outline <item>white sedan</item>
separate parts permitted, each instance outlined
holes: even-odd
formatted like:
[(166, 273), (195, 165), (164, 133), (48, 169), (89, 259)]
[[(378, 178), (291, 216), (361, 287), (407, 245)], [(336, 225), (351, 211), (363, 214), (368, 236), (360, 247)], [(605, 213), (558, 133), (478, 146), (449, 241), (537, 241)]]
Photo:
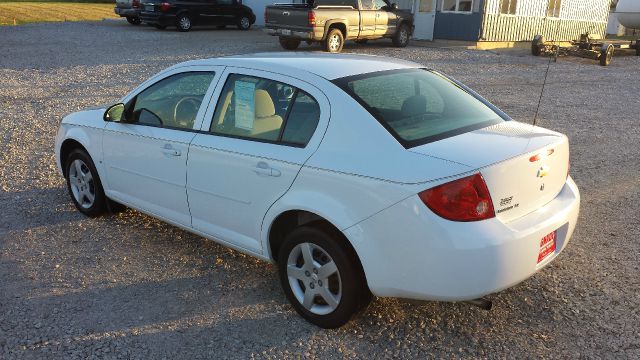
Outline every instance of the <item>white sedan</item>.
[(414, 63), (379, 57), (323, 54), (270, 53), (192, 61), (176, 65), (150, 78), (111, 107), (85, 110), (66, 116), (60, 126), (55, 145), (57, 163), (67, 182), (72, 201), (80, 212), (93, 217), (120, 203), (237, 250), (277, 264), (284, 292), (297, 312), (312, 323), (328, 328), (339, 327), (370, 302), (371, 295), (429, 300), (459, 301), (477, 299), (517, 284), (547, 265), (566, 247), (576, 225), (580, 200), (578, 189), (569, 175), (569, 147), (566, 135), (515, 121), (470, 89), (443, 74)]

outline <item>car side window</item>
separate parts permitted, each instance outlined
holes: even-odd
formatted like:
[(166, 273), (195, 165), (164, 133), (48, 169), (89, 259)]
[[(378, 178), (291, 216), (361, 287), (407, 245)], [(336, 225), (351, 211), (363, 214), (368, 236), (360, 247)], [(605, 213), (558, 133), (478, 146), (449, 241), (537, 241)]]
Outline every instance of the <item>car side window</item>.
[(186, 72), (173, 75), (163, 79), (148, 87), (137, 95), (126, 104), (125, 115), (125, 122), (129, 123), (161, 127), (185, 129), (192, 129), (203, 98), (207, 91), (215, 74), (211, 72)]
[(220, 95), (209, 132), (214, 134), (298, 146), (305, 146), (315, 131), (319, 118), (320, 112), (318, 104), (310, 95), (290, 85), (267, 79), (245, 75), (232, 74), (228, 78)]

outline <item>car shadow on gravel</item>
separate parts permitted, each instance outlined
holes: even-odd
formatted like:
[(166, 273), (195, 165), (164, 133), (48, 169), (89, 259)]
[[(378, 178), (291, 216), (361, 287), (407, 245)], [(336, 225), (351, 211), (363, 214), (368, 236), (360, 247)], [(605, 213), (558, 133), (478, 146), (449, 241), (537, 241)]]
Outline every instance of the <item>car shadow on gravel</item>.
[(0, 218), (0, 232), (22, 231), (37, 227), (54, 225), (82, 220), (84, 217), (76, 211), (72, 204), (68, 200), (67, 188), (37, 188), (29, 190), (12, 192), (0, 192), (0, 208), (7, 209)]

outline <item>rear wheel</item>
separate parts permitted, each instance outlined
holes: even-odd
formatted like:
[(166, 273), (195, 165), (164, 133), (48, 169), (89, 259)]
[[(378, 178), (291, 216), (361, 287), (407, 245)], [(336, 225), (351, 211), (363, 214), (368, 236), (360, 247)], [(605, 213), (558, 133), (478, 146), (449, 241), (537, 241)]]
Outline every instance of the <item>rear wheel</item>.
[(324, 43), (325, 51), (332, 53), (338, 53), (342, 50), (344, 43), (344, 37), (340, 29), (332, 28), (328, 33)]
[(179, 15), (176, 21), (176, 25), (178, 30), (182, 32), (186, 32), (190, 30), (192, 27), (192, 21), (190, 17), (186, 14), (181, 14), (183, 15)]
[(251, 26), (251, 22), (249, 18), (249, 17), (243, 15), (239, 20), (238, 23), (238, 29), (243, 30), (248, 30)]
[(107, 199), (104, 193), (98, 173), (92, 160), (86, 152), (81, 150), (74, 150), (67, 158), (65, 164), (65, 171), (68, 191), (74, 204), (79, 211), (87, 216), (94, 217), (103, 213), (106, 209)]
[(409, 26), (405, 24), (402, 24), (398, 29), (392, 40), (395, 47), (405, 47), (408, 45), (410, 37), (410, 33)]
[(371, 296), (359, 265), (352, 250), (346, 246), (343, 239), (321, 228), (310, 226), (302, 226), (292, 231), (285, 239), (280, 249), (278, 266), (282, 287), (288, 299), (296, 311), (304, 318), (314, 324), (323, 328), (337, 328), (348, 322), (353, 316), (369, 302)]
[(298, 48), (301, 42), (300, 39), (281, 37), (279, 37), (279, 42), (282, 47), (287, 50), (294, 50)]
[(141, 19), (138, 17), (129, 16), (125, 18), (130, 24), (135, 25), (140, 25), (141, 23)]

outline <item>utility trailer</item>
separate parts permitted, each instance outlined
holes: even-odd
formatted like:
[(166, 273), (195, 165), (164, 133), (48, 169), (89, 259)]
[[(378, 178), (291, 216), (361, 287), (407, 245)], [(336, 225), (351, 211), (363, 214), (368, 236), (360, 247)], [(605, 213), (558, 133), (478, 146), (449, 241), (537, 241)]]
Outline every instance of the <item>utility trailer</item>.
[(575, 56), (597, 60), (603, 66), (609, 66), (615, 50), (627, 49), (631, 50), (635, 49), (636, 56), (640, 56), (640, 39), (634, 40), (600, 39), (602, 38), (585, 33), (581, 35), (579, 40), (572, 40), (570, 46), (561, 46), (553, 42), (545, 41), (544, 35), (536, 35), (533, 40), (531, 46), (532, 55), (537, 56), (553, 56), (555, 61), (560, 56)]

